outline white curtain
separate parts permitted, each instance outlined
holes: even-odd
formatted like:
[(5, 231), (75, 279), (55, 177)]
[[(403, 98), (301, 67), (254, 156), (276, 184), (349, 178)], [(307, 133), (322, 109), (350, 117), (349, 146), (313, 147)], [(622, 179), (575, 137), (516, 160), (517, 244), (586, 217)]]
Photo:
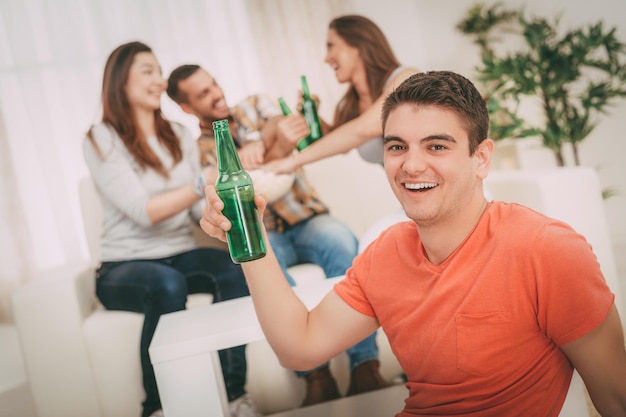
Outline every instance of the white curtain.
[[(1, 197), (0, 282), (25, 280), (30, 272), (86, 259), (88, 255), (83, 236), (82, 221), (77, 193), (79, 179), (88, 173), (80, 149), (86, 129), (100, 118), (99, 96), (105, 58), (118, 44), (137, 39), (151, 46), (160, 62), (165, 76), (176, 66), (183, 63), (200, 63), (215, 75), (225, 91), (231, 105), (251, 93), (262, 92), (275, 96), (282, 95), (293, 105), (296, 101), (300, 74), (307, 74), (312, 89), (322, 97), (322, 114), (328, 116), (342, 91), (323, 62), (327, 26), (331, 17), (349, 11), (351, 1), (284, 0), (0, 0), (0, 187)], [(193, 130), (197, 129), (195, 120), (184, 114), (164, 95), (163, 108), (166, 116), (184, 123)]]
[(31, 246), (25, 220), (22, 214), (22, 204), (17, 197), (17, 181), (14, 174), (13, 163), (10, 157), (5, 129), (0, 116), (0, 254), (0, 324), (12, 321), (12, 316), (9, 298), (1, 296), (3, 294), (11, 294), (19, 285), (23, 278), (29, 276), (30, 270), (28, 262), (30, 256), (28, 251)]
[(332, 69), (324, 63), (328, 25), (332, 18), (339, 15), (351, 13), (354, 8), (353, 3), (349, 0), (336, 1), (248, 0), (251, 24), (254, 33), (261, 36), (260, 40), (264, 53), (260, 55), (261, 71), (271, 76), (267, 79), (267, 89), (284, 97), (293, 109), (297, 101), (300, 88), (300, 75), (306, 75), (309, 86), (313, 92), (321, 98), (320, 115), (331, 120), (336, 103), (345, 91), (345, 87), (338, 85)]

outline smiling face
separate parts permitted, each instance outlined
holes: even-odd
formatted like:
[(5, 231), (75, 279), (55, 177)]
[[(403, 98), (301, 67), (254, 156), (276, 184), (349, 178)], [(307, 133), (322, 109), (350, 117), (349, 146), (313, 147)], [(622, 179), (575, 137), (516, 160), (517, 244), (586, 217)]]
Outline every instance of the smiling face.
[(160, 102), (161, 96), (165, 89), (167, 84), (162, 75), (161, 67), (153, 53), (149, 52), (139, 52), (134, 57), (128, 73), (128, 78), (124, 88), (125, 93), (129, 104), (135, 111), (142, 110), (152, 112), (160, 108)]
[(460, 119), (454, 111), (436, 106), (419, 106), (408, 102), (397, 106), (390, 112), (385, 124), (384, 143), (384, 167), (391, 187), (409, 218), (413, 219), (419, 227), (432, 227), (445, 223), (452, 224), (464, 214), (465, 209), (484, 201), (482, 189), (482, 180), (487, 176), (493, 144), (492, 140), (484, 140), (470, 157), (468, 134)]
[(186, 101), (180, 104), (182, 109), (186, 112), (197, 116), (203, 126), (210, 126), (213, 121), (222, 120), (229, 116), (230, 110), (227, 104), (222, 90), (213, 77), (203, 69), (200, 68), (187, 78), (179, 81), (179, 89), (186, 97)]
[(342, 38), (338, 35), (334, 28), (330, 28), (327, 37), (327, 50), (325, 62), (330, 65), (333, 69), (338, 82), (342, 83), (352, 81), (358, 71), (364, 72), (364, 66), (358, 48), (350, 45)]

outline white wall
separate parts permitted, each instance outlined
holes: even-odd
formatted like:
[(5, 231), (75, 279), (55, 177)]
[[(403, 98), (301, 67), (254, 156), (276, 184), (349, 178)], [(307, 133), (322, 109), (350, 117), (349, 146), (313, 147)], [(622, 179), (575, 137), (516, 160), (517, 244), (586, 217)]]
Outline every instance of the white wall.
[[(78, 144), (83, 133), (94, 119), (97, 108), (97, 98), (103, 62), (111, 47), (100, 39), (89, 39), (88, 45), (99, 51), (96, 57), (68, 64), (68, 80), (59, 88), (68, 101), (61, 106), (49, 106), (46, 102), (20, 103), (7, 99), (6, 109), (43, 106), (56, 107), (56, 113), (51, 113), (56, 132), (37, 130), (37, 125), (25, 121), (8, 134), (17, 138), (13, 144), (26, 143), (29, 137), (34, 138), (31, 146), (50, 147), (50, 133), (70, 139), (71, 150), (58, 155), (52, 150), (46, 159), (66, 160), (61, 171), (47, 168), (47, 162), (20, 158), (22, 189), (44, 188), (36, 201), (26, 199), (21, 203), (26, 209), (37, 212), (32, 216), (42, 222), (29, 233), (37, 244), (35, 251), (54, 262), (59, 245), (42, 235), (43, 226), (54, 223), (46, 221), (47, 205), (68, 207), (66, 217), (79, 219), (78, 201), (75, 195), (78, 175), (86, 172)], [(477, 64), (478, 50), (468, 39), (454, 29), (474, 0), (344, 0), (326, 3), (332, 13), (359, 13), (370, 17), (384, 30), (402, 63), (424, 70), (439, 69), (455, 70), (472, 78), (472, 69)], [(399, 206), (390, 191), (381, 167), (364, 162), (352, 152), (307, 167), (310, 176), (322, 196), (330, 205), (334, 214), (353, 228), (359, 236), (379, 217)], [(599, 168), (602, 188), (613, 187), (619, 194), (605, 202), (612, 239), (616, 245), (626, 246), (626, 222), (622, 219), (626, 209), (626, 177), (622, 160), (626, 153), (626, 142), (622, 137), (626, 115), (626, 102), (614, 108), (581, 147), (583, 164)], [(227, 50), (206, 56), (206, 48), (188, 46), (194, 36), (204, 38), (210, 32), (194, 33), (191, 22), (203, 18), (181, 7), (177, 0), (159, 0), (153, 7), (169, 6), (171, 13), (189, 14), (190, 27), (178, 28), (159, 23), (158, 30), (147, 29), (147, 21), (136, 22), (125, 19), (114, 19), (122, 26), (112, 31), (120, 42), (136, 37), (146, 40), (155, 50), (166, 74), (178, 63), (194, 61), (208, 66), (227, 54), (230, 62), (240, 55), (250, 61), (255, 53), (266, 56), (275, 69), (284, 55), (268, 53), (264, 50)], [(232, 79), (224, 69), (215, 68), (231, 100), (236, 100), (246, 93), (260, 91), (278, 96), (281, 80), (297, 86), (297, 77), (302, 73), (311, 74), (310, 85), (322, 98), (321, 115), (329, 117), (345, 86), (338, 85), (331, 70), (323, 63), (326, 28), (326, 22), (321, 24), (317, 33), (319, 48), (310, 51), (312, 60), (293, 67), (294, 78), (274, 81), (272, 70), (251, 65), (245, 77)], [(508, 0), (505, 4), (512, 7), (524, 5), (531, 11), (552, 16), (563, 10), (562, 22), (566, 25), (577, 25), (604, 19), (607, 25), (617, 25), (619, 38), (626, 40), (626, 3), (622, 0), (605, 0), (594, 2), (575, 0), (528, 1)], [(27, 180), (35, 168), (44, 170), (66, 185), (53, 193), (34, 180)], [(108, 10), (100, 25), (114, 12), (123, 17), (127, 6), (137, 8), (139, 3), (116, 1), (101, 7)], [(279, 3), (283, 6), (308, 2), (301, 0), (297, 3), (280, 0), (241, 0), (249, 7), (270, 7)], [(76, 75), (90, 79), (91, 89), (78, 91), (71, 88)], [(77, 27), (73, 32), (80, 33), (86, 24), (86, 14), (78, 19), (66, 19), (67, 26)], [(89, 4), (73, 0), (59, 3), (54, 9), (55, 16), (63, 16), (62, 5)], [(8, 77), (0, 92), (0, 97), (4, 98), (11, 93), (12, 78)], [(165, 101), (164, 108), (168, 114), (184, 117)], [(6, 12), (14, 1), (0, 0), (0, 11)], [(76, 233), (65, 231), (58, 234), (74, 241)], [(195, 128), (195, 120), (185, 119), (187, 125)], [(8, 50), (12, 45), (0, 44), (0, 51)], [(43, 0), (28, 0), (37, 5), (44, 4)], [(289, 40), (297, 44), (300, 39), (293, 35)], [(7, 247), (0, 251), (8, 256), (11, 248)], [(61, 123), (69, 118), (73, 120), (68, 126)], [(61, 42), (57, 47), (64, 51), (65, 44)], [(0, 62), (0, 69), (11, 64)], [(236, 33), (246, 33), (240, 26)], [(208, 2), (197, 2), (207, 8)], [(21, 25), (11, 20), (11, 26)], [(237, 21), (230, 12), (231, 21)]]

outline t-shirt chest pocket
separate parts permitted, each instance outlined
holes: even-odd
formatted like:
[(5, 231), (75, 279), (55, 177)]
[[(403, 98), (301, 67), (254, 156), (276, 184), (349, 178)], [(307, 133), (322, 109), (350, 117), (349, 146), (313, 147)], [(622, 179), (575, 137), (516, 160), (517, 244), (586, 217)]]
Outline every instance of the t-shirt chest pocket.
[(485, 313), (456, 314), (457, 350), (457, 368), (473, 375), (484, 376), (490, 375), (509, 364), (512, 359), (511, 323), (507, 314), (503, 312), (483, 312)]

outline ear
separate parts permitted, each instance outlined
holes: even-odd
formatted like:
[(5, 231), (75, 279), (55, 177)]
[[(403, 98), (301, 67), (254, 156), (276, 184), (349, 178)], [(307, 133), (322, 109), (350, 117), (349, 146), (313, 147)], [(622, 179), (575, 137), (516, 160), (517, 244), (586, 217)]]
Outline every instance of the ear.
[(493, 140), (486, 138), (479, 144), (475, 152), (474, 157), (476, 158), (477, 168), (477, 176), (481, 179), (485, 179), (488, 174), (495, 145)]

